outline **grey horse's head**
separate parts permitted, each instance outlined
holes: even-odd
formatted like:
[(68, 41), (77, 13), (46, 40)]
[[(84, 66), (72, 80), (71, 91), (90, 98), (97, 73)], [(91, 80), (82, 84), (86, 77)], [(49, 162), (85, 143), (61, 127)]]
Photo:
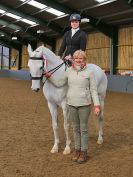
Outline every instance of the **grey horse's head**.
[(43, 60), (41, 51), (41, 47), (39, 47), (34, 51), (32, 51), (31, 46), (28, 45), (28, 49), (29, 57), (28, 65), (30, 72), (32, 83), (31, 89), (34, 91), (36, 91), (36, 92), (40, 90), (41, 85), (41, 81), (43, 73)]

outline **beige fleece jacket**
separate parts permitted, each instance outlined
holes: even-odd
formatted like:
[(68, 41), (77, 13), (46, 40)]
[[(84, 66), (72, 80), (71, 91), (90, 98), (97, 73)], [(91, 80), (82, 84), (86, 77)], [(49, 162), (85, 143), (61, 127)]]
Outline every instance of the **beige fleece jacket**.
[(57, 86), (58, 87), (60, 87), (67, 83), (68, 85), (67, 99), (67, 103), (68, 105), (77, 106), (81, 106), (90, 105), (92, 102), (93, 100), (94, 106), (98, 106), (100, 105), (97, 91), (97, 87), (96, 85), (94, 76), (93, 71), (86, 68), (83, 70), (78, 72), (74, 69), (71, 67), (69, 68), (68, 68), (65, 74), (61, 79), (57, 81), (58, 80), (53, 79), (53, 77), (50, 78), (51, 82)]

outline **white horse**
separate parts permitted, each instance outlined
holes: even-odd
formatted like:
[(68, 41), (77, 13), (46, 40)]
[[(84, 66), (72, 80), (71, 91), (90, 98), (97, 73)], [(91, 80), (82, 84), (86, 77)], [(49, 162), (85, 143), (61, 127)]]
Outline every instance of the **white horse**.
[[(29, 60), (28, 64), (30, 71), (30, 72), (32, 79), (32, 85), (31, 87), (33, 91), (37, 91), (40, 89), (41, 85), (41, 78), (43, 74), (43, 70), (46, 72), (52, 70), (54, 71), (52, 77), (54, 77), (54, 80), (59, 80), (65, 72), (66, 68), (65, 64), (63, 64), (63, 62), (60, 58), (60, 57), (55, 55), (52, 51), (47, 48), (43, 46), (38, 47), (35, 51), (32, 51), (32, 49), (30, 45), (28, 45)], [(63, 154), (69, 154), (71, 150), (70, 147), (70, 142), (71, 144), (69, 133), (69, 114), (68, 107), (66, 103), (66, 101), (67, 85), (57, 88), (48, 78), (47, 80), (43, 86), (43, 92), (48, 102), (48, 106), (52, 117), (52, 124), (54, 135), (54, 145), (50, 153), (54, 153), (58, 152), (59, 148), (59, 142), (58, 127), (57, 106), (59, 106), (62, 108), (64, 117), (64, 127), (66, 135), (66, 146), (63, 152)], [(97, 117), (98, 123), (98, 138), (97, 143), (102, 145), (103, 141), (103, 123), (104, 103), (104, 99), (106, 94), (107, 84), (107, 78), (104, 72), (99, 66), (92, 64), (88, 64), (88, 69), (89, 69), (93, 70), (98, 90), (98, 92), (101, 108), (101, 112), (98, 118)]]

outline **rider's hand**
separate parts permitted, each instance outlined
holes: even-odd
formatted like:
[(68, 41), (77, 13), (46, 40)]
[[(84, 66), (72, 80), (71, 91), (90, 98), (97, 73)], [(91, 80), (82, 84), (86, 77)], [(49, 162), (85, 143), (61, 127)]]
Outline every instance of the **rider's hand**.
[(67, 56), (63, 59), (68, 60), (72, 61), (70, 60), (72, 60), (72, 56), (70, 55)]

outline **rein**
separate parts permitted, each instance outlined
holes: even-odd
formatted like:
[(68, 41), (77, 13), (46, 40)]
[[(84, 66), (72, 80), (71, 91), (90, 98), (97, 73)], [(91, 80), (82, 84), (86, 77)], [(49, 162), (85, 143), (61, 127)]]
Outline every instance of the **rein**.
[(66, 63), (64, 62), (54, 68), (42, 74), (45, 75), (48, 73), (51, 73), (51, 75), (60, 68), (61, 68), (62, 65)]
[(45, 76), (47, 73), (51, 73), (51, 75), (45, 79), (44, 83), (43, 81), (43, 86), (49, 77), (50, 78), (52, 74), (58, 70), (60, 67), (61, 69), (61, 65), (62, 67), (64, 63), (66, 66), (65, 60), (64, 62), (52, 69), (42, 74)]

